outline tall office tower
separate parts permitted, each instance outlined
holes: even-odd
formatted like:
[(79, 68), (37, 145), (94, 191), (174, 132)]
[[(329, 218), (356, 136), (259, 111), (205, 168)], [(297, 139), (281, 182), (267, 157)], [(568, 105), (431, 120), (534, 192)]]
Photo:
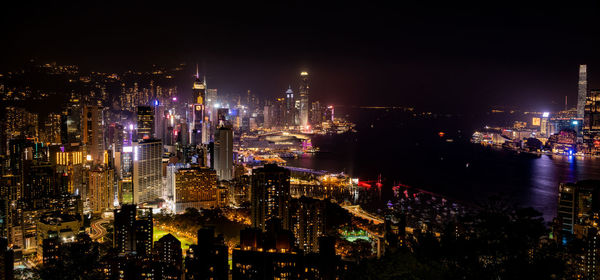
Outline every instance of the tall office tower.
[(133, 202), (136, 204), (152, 201), (158, 198), (162, 195), (161, 191), (162, 181), (162, 140), (148, 139), (133, 143)]
[(311, 103), (310, 119), (312, 124), (321, 124), (323, 121), (323, 110), (319, 101), (315, 101)]
[(61, 114), (50, 113), (44, 123), (44, 129), (40, 133), (40, 141), (48, 143), (61, 143)]
[(211, 142), (211, 128), (209, 119), (205, 115), (205, 120), (203, 121), (202, 126), (201, 143), (206, 145), (207, 144)]
[(94, 213), (99, 213), (113, 208), (114, 198), (114, 169), (110, 168), (99, 168), (89, 171), (89, 178), (87, 198), (90, 210)]
[(91, 157), (93, 164), (103, 164), (104, 144), (102, 108), (98, 106), (88, 105), (83, 107), (82, 122), (82, 127), (83, 133), (82, 142), (86, 147), (88, 153)]
[(72, 97), (67, 108), (63, 112), (61, 116), (61, 142), (64, 144), (73, 143), (77, 143), (81, 141), (82, 109), (79, 103), (79, 100)]
[(198, 232), (197, 239), (199, 244), (189, 246), (186, 256), (185, 263), (186, 264), (185, 273), (186, 279), (193, 280), (207, 279), (222, 280), (227, 280), (229, 267), (228, 260), (228, 247), (226, 246), (222, 235), (215, 237), (214, 229), (210, 228), (201, 228)]
[(120, 155), (120, 163), (119, 170), (115, 171), (120, 174), (119, 175), (118, 187), (117, 192), (119, 204), (133, 204), (133, 147), (130, 143), (124, 146)]
[(254, 169), (252, 173), (251, 194), (251, 215), (253, 226), (265, 231), (266, 221), (272, 218), (279, 218), (283, 223), (283, 229), (289, 229), (289, 203), (291, 198), (290, 193), (290, 172), (287, 168), (280, 167), (275, 164), (267, 164), (261, 168)]
[(152, 138), (154, 133), (154, 114), (152, 106), (137, 106), (137, 139), (139, 140)]
[(213, 168), (216, 172), (219, 180), (231, 180), (233, 177), (233, 132), (231, 128), (225, 127), (221, 127), (216, 130), (215, 134), (214, 151), (214, 166)]
[[(175, 201), (176, 185), (176, 173), (178, 169), (183, 168), (184, 168), (183, 164), (168, 164), (166, 168), (166, 179), (164, 192), (163, 196), (170, 200), (171, 201)], [(175, 211), (174, 207), (172, 210)]]
[(305, 252), (317, 252), (319, 247), (319, 238), (325, 234), (325, 218), (326, 204), (323, 200), (314, 199), (302, 196), (301, 198), (293, 200), (290, 207), (291, 211), (291, 228), (294, 234), (297, 246)]
[(165, 141), (165, 134), (166, 130), (167, 122), (168, 121), (166, 117), (165, 106), (162, 104), (157, 105), (159, 101), (155, 101), (154, 109), (155, 113), (154, 122), (154, 138), (159, 139)]
[(206, 114), (207, 114), (212, 127), (215, 127), (217, 124), (217, 118), (218, 100), (217, 89), (206, 89)]
[(300, 126), (305, 127), (309, 125), (309, 105), (310, 107), (309, 98), (309, 79), (308, 72), (301, 72), (301, 78), (299, 91), (300, 107)]
[(113, 247), (120, 253), (130, 253), (135, 251), (135, 230), (136, 214), (137, 210), (135, 204), (123, 204), (120, 209), (114, 209), (114, 225)]
[(113, 155), (116, 159), (115, 153), (122, 152), (123, 145), (125, 138), (124, 129), (123, 125), (116, 123), (112, 123), (108, 125), (105, 137), (105, 143), (107, 148), (113, 152)]
[(600, 90), (590, 90), (586, 100), (583, 129), (583, 139), (585, 144), (587, 148), (587, 152), (593, 154), (600, 154)]
[(219, 199), (220, 197), (217, 182), (217, 176), (214, 170), (207, 168), (184, 168), (178, 170), (175, 174), (175, 193), (176, 211), (177, 213), (182, 212), (187, 208), (206, 209), (219, 207), (221, 203)]
[(217, 111), (217, 127), (228, 126), (230, 126), (228, 118), (229, 116), (229, 109), (227, 108), (219, 108)]
[(83, 153), (81, 150), (81, 146), (77, 145), (57, 145), (50, 147), (50, 157), (51, 161), (55, 166), (57, 175), (58, 175), (61, 192), (71, 194), (78, 194), (82, 191), (83, 177)]
[(325, 111), (324, 121), (331, 122), (333, 122), (334, 118), (334, 107), (329, 105)]
[[(181, 242), (170, 233), (158, 239), (158, 241), (154, 242), (155, 253), (158, 261), (167, 266), (163, 273), (163, 279), (181, 279), (182, 271), (182, 253)], [(164, 277), (166, 273), (175, 277), (173, 278), (168, 278)]]
[(146, 208), (137, 209), (136, 204), (123, 204), (120, 209), (114, 209), (114, 226), (113, 247), (120, 253), (130, 253), (135, 252), (141, 256), (147, 256), (151, 254), (152, 250), (153, 224), (152, 209)]
[(205, 122), (206, 90), (206, 78), (202, 82), (199, 77), (198, 68), (196, 71), (195, 79), (192, 90), (193, 92), (193, 102), (191, 114), (192, 114), (192, 129), (190, 138), (192, 144), (201, 144), (206, 136), (202, 136), (210, 132), (202, 130), (206, 128), (204, 128), (203, 123)]
[(295, 125), (295, 114), (296, 110), (295, 105), (295, 101), (293, 91), (290, 86), (287, 90), (285, 94), (285, 125), (288, 126)]
[(577, 114), (577, 118), (582, 118), (584, 117), (584, 113), (587, 93), (587, 66), (585, 65), (580, 65), (579, 68), (579, 74), (578, 91)]
[(285, 102), (285, 98), (277, 98), (271, 109), (272, 109), (270, 113), (271, 120), (272, 126), (281, 127), (285, 125), (285, 110), (286, 112), (285, 106), (286, 106)]
[(268, 104), (270, 105), (265, 105), (263, 111), (263, 116), (264, 120), (263, 125), (264, 128), (271, 128), (273, 125), (273, 119), (274, 121), (273, 114), (273, 105), (272, 105)]

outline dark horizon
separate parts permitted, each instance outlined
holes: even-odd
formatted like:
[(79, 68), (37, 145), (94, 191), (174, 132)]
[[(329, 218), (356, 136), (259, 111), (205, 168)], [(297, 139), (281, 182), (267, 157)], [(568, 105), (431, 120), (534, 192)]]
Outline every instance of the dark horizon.
[(199, 63), (206, 72), (210, 86), (229, 92), (242, 92), (249, 89), (264, 97), (270, 98), (283, 93), (287, 85), (295, 82), (300, 71), (306, 70), (311, 73), (314, 96), (328, 104), (413, 106), (427, 110), (450, 111), (476, 111), (494, 106), (509, 106), (527, 110), (556, 110), (564, 107), (564, 96), (568, 95), (570, 104), (576, 103), (578, 64), (588, 64), (590, 89), (600, 87), (600, 79), (594, 74), (600, 66), (600, 58), (595, 52), (599, 34), (593, 23), (597, 5), (591, 4), (580, 6), (531, 6), (483, 8), (474, 6), (452, 7), (427, 7), (411, 4), (399, 8), (370, 5), (315, 5), (311, 3), (297, 2), (289, 5), (247, 4), (233, 8), (194, 4), (173, 6), (151, 4), (57, 5), (45, 3), (29, 7), (13, 7), (8, 9), (2, 23), (6, 31), (1, 58), (3, 71), (14, 70), (32, 57), (38, 61), (80, 65), (85, 70), (118, 72), (130, 69), (145, 71), (153, 64), (168, 65)]

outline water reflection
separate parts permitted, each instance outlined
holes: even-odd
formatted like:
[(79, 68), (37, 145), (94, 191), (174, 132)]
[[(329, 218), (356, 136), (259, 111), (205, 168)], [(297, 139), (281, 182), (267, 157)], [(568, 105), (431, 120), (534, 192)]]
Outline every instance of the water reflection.
[(562, 182), (575, 182), (579, 180), (596, 179), (600, 179), (600, 160), (596, 158), (582, 158), (570, 156), (543, 156), (532, 161), (531, 169), (531, 173), (527, 200), (522, 203), (525, 206), (530, 206), (542, 212), (546, 221), (551, 221), (556, 214), (556, 210), (558, 195), (558, 185)]

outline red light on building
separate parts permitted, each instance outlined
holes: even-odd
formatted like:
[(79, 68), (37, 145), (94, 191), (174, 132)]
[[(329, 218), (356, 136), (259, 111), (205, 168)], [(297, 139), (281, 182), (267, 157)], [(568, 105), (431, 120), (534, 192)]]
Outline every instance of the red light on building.
[(444, 132), (440, 132), (438, 133), (439, 137), (444, 137), (445, 133)]

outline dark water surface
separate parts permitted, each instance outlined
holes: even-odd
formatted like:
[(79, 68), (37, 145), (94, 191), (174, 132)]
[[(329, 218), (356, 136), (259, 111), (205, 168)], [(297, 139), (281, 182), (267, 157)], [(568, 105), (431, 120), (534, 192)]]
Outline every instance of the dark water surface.
[[(572, 182), (585, 179), (600, 179), (600, 159), (557, 156), (526, 157), (509, 152), (472, 144), (468, 141), (473, 131), (483, 121), (467, 116), (441, 116), (415, 117), (409, 114), (395, 110), (354, 109), (348, 116), (357, 123), (357, 133), (329, 136), (318, 136), (313, 139), (314, 144), (321, 148), (321, 153), (287, 161), (287, 165), (336, 172), (344, 172), (362, 180), (374, 180), (381, 174), (384, 184), (384, 194), (390, 194), (389, 190), (396, 183), (401, 183), (438, 193), (467, 202), (484, 203), (490, 196), (501, 195), (510, 201), (522, 207), (532, 207), (543, 213), (545, 220), (550, 221), (556, 215), (557, 191), (559, 182)], [(440, 131), (445, 133), (444, 137), (438, 136)], [(446, 142), (450, 138), (454, 142)]]

